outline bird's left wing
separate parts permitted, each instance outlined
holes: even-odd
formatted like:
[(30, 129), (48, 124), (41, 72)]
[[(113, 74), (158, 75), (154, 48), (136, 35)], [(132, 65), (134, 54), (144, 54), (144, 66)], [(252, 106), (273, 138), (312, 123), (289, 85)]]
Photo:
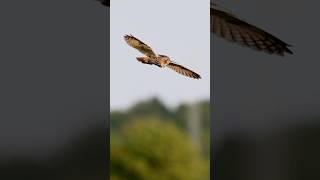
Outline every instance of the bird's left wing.
[(124, 38), (127, 43), (127, 44), (136, 49), (145, 55), (149, 57), (153, 57), (156, 56), (156, 55), (151, 48), (152, 47), (150, 47), (138, 39), (131, 35), (125, 35)]
[(197, 79), (200, 79), (201, 78), (200, 75), (180, 65), (176, 63), (172, 62), (170, 63), (166, 66), (177, 72), (185, 76)]

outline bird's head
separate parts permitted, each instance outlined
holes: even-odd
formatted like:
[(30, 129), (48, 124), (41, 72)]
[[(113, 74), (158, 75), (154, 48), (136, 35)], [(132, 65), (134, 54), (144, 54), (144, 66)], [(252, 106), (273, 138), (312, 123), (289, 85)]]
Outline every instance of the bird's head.
[(129, 35), (125, 34), (123, 37), (126, 41), (130, 39), (131, 37), (131, 35)]

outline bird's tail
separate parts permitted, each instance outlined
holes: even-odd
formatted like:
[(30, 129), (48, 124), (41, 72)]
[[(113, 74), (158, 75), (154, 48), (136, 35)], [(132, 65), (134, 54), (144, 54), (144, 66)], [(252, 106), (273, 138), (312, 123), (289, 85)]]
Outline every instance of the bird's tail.
[(149, 57), (137, 57), (136, 59), (140, 62), (146, 64), (157, 65), (155, 66), (161, 67), (161, 65), (156, 61)]

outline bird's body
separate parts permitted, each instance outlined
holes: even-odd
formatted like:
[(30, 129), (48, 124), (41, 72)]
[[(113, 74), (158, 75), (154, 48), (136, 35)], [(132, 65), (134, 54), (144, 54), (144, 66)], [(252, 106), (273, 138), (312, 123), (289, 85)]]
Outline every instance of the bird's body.
[(146, 56), (141, 57), (137, 57), (137, 60), (142, 63), (146, 64), (155, 65), (162, 68), (167, 67), (181, 74), (192, 78), (198, 79), (202, 78), (196, 73), (172, 61), (169, 57), (165, 55), (155, 54), (151, 48), (147, 45), (138, 39), (131, 35), (125, 35), (124, 38), (128, 45), (136, 49), (145, 55)]
[(147, 64), (155, 65), (162, 68), (165, 67), (171, 63), (170, 58), (166, 57), (157, 56), (155, 57), (151, 57), (146, 56), (142, 57), (137, 57), (137, 60), (142, 63)]

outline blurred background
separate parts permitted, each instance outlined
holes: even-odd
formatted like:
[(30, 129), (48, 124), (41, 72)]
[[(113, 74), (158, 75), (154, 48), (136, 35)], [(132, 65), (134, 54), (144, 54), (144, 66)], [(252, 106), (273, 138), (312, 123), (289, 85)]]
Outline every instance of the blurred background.
[[(111, 117), (110, 176), (112, 180), (125, 179), (135, 180), (148, 179), (158, 180), (167, 179), (202, 180), (209, 179), (210, 137), (210, 61), (209, 0), (203, 0), (195, 2), (193, 0), (164, 0), (160, 1), (138, 0), (118, 0), (111, 2), (110, 16), (110, 44), (111, 48), (110, 55), (110, 99)], [(131, 34), (150, 46), (157, 53), (167, 55), (174, 61), (191, 69), (201, 75), (202, 79), (196, 80), (181, 75), (169, 69), (143, 64), (137, 61), (136, 57), (144, 55), (126, 44), (123, 38), (124, 34)]]
[(317, 22), (319, 2), (313, 1), (305, 1), (301, 2), (284, 0), (280, 1), (273, 0), (265, 1), (243, 0), (239, 1), (228, 0), (218, 1), (216, 3), (249, 22), (270, 32), (291, 45), (294, 53), (283, 58), (269, 55), (233, 44), (211, 35), (211, 61), (213, 65), (211, 71), (213, 76), (212, 83), (213, 131), (214, 152), (213, 157), (213, 179), (245, 180), (270, 179), (274, 180), (311, 179), (320, 179), (319, 155), (320, 145), (320, 86), (319, 81), (320, 73), (319, 68), (320, 64), (318, 50), (319, 34), (318, 36), (319, 27)]
[(152, 98), (148, 100), (139, 102), (130, 108), (124, 111), (118, 111), (116, 110), (111, 112), (111, 148), (110, 161), (111, 165), (110, 174), (111, 179), (205, 179), (209, 179), (210, 149), (210, 101), (206, 100), (191, 104), (183, 103), (175, 108), (170, 108), (166, 106), (157, 98)]
[(0, 179), (16, 180), (27, 179), (53, 180), (92, 179), (107, 179), (107, 131), (108, 89), (109, 80), (108, 76), (109, 42), (109, 9), (102, 6), (98, 2), (89, 0), (56, 0), (52, 1), (34, 0), (27, 1), (0, 1), (1, 22), (0, 37), (1, 54), (0, 79), (1, 84), (0, 95)]

